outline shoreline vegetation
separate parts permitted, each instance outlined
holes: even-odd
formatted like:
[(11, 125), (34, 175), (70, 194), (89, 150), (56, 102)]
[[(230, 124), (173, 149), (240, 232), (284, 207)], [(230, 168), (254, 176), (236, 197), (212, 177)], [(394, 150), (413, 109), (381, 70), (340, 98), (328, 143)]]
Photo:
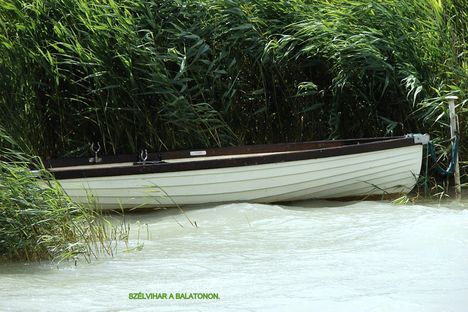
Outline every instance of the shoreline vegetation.
[[(0, 199), (0, 262), (15, 261), (24, 261), (31, 262), (41, 260), (51, 260), (57, 263), (64, 261), (77, 261), (83, 257), (88, 262), (102, 254), (112, 255), (116, 251), (118, 241), (123, 241), (128, 246), (128, 239), (129, 227), (123, 222), (119, 226), (111, 224), (99, 210), (83, 206), (73, 202), (65, 193), (52, 174), (45, 170), (38, 158), (28, 156), (20, 152), (7, 149), (0, 148)], [(15, 146), (15, 142), (0, 129), (0, 136)]]
[[(142, 149), (156, 151), (221, 146), (396, 135), (420, 132), (428, 132), (439, 153), (438, 162), (446, 165), (450, 159), (447, 95), (458, 95), (458, 112), (461, 132), (459, 149), (462, 183), (466, 184), (468, 176), (466, 159), (468, 151), (463, 141), (467, 133), (468, 64), (467, 60), (468, 2), (464, 0), (345, 1), (199, 0), (97, 0), (83, 1), (61, 0), (0, 0), (0, 192), (0, 259), (34, 260), (56, 258), (71, 259), (78, 255), (92, 257), (96, 249), (111, 253), (107, 246), (117, 232), (110, 233), (100, 216), (73, 203), (53, 181), (45, 187), (37, 185), (37, 176), (30, 171), (31, 159), (88, 156), (91, 143), (100, 142), (103, 154), (133, 153)], [(431, 193), (443, 197), (448, 192), (443, 180), (429, 166)], [(39, 173), (47, 174), (39, 165)]]
[[(33, 1), (13, 0), (0, 2), (0, 69), (2, 73), (0, 80), (0, 124), (22, 147), (43, 158), (71, 157), (89, 155), (89, 145), (100, 141), (103, 154), (133, 153), (144, 148), (153, 151), (204, 147), (379, 136), (426, 132), (440, 140), (448, 137), (448, 110), (445, 95), (459, 95), (460, 128), (466, 131), (466, 91), (468, 87), (466, 52), (468, 5), (465, 0), (427, 1), (414, 0), (373, 2), (363, 1), (281, 1), (265, 0), (243, 1), (215, 0), (158, 1), (154, 0)], [(466, 155), (466, 149), (462, 143), (461, 155)]]

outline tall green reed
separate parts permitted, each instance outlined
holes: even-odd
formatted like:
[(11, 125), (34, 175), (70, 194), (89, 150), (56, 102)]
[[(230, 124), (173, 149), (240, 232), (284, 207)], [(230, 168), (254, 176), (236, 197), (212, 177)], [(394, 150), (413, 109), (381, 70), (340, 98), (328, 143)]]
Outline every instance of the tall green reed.
[(112, 254), (115, 248), (112, 244), (125, 235), (127, 229), (110, 225), (98, 211), (77, 204), (71, 201), (51, 175), (40, 165), (40, 160), (32, 158), (21, 152), (14, 150), (16, 143), (0, 127), (0, 142), (9, 147), (0, 148), (1, 155), (0, 160), (0, 261), (35, 261), (44, 259), (58, 261), (83, 258), (88, 261), (100, 254)]

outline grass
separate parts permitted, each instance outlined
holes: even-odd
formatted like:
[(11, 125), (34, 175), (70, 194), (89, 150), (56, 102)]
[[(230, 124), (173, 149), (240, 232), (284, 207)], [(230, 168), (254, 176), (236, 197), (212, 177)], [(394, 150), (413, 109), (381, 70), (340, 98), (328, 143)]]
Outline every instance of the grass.
[(89, 259), (89, 257), (95, 255), (99, 248), (105, 248), (108, 235), (105, 223), (100, 220), (94, 211), (77, 205), (71, 201), (54, 181), (50, 181), (46, 184), (40, 183), (35, 173), (32, 173), (24, 163), (7, 163), (1, 160), (0, 165), (1, 174), (0, 179), (0, 227), (2, 231), (0, 237), (0, 258), (7, 260), (24, 259), (28, 261), (33, 261), (41, 259), (51, 259), (60, 260), (73, 258), (82, 255)]
[[(28, 262), (46, 259), (58, 262), (65, 260), (75, 260), (83, 258), (89, 261), (101, 254), (112, 254), (115, 249), (113, 245), (120, 240), (127, 241), (125, 235), (130, 230), (123, 224), (113, 227), (98, 210), (76, 204), (66, 195), (60, 186), (48, 172), (41, 167), (40, 163), (36, 166), (36, 170), (31, 170), (30, 166), (35, 161), (21, 152), (4, 149), (0, 149), (2, 156), (0, 163), (0, 261), (10, 261), (19, 260)], [(9, 141), (14, 142), (4, 132), (0, 131), (0, 136)]]

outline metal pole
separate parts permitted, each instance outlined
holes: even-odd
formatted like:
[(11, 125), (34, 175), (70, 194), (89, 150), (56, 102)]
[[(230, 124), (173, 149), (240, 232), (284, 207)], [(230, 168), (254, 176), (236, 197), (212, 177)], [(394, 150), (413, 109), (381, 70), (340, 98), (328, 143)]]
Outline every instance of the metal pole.
[[(459, 133), (458, 124), (458, 118), (455, 111), (455, 101), (459, 98), (456, 96), (447, 96), (446, 99), (448, 100), (449, 108), (450, 124), (450, 128), (452, 143), (456, 137)], [(454, 182), (456, 200), (461, 200), (461, 187), (460, 178), (459, 163), (458, 152), (454, 161), (455, 161)]]

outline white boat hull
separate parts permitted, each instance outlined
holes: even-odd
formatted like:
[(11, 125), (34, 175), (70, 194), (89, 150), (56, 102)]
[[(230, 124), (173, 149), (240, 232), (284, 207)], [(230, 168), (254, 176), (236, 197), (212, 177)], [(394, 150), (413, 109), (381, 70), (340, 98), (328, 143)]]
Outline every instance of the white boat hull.
[(400, 193), (408, 193), (414, 186), (420, 173), (422, 158), (422, 144), (349, 155), (244, 166), (171, 172), (69, 179), (59, 180), (63, 188), (74, 200), (86, 204), (90, 203), (102, 209), (111, 209), (145, 207), (163, 207), (221, 203), (226, 202), (255, 202), (262, 203), (281, 202), (310, 199), (324, 199)]

